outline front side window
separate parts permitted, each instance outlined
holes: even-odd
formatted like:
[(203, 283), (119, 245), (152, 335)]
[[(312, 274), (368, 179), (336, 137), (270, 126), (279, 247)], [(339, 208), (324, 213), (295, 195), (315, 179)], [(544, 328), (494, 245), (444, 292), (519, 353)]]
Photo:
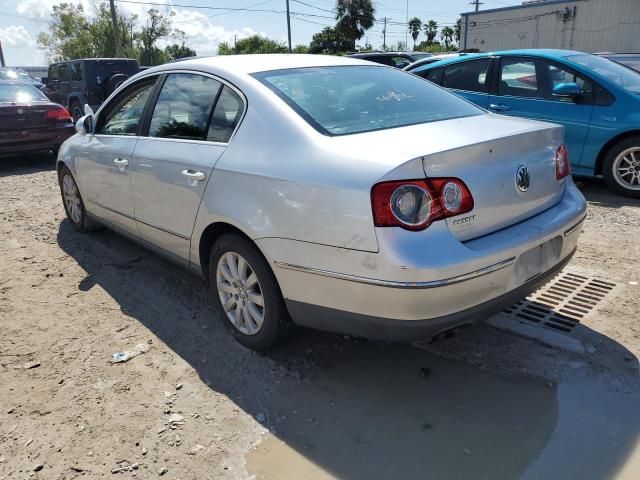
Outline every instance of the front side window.
[(273, 91), (318, 131), (326, 135), (341, 135), (358, 133), (483, 114), (482, 110), (457, 96), (404, 71), (376, 66), (328, 66), (261, 72), (253, 75)]
[(151, 119), (149, 131), (149, 136), (154, 137), (200, 140), (205, 140), (209, 119), (215, 99), (222, 84), (211, 78), (200, 75), (178, 73), (176, 74), (169, 74), (163, 86), (155, 106)]
[(227, 143), (231, 136), (243, 113), (243, 104), (241, 99), (233, 90), (225, 85), (220, 94), (213, 113), (207, 137), (207, 140), (212, 141)]
[(128, 87), (124, 92), (115, 99), (113, 107), (107, 107), (104, 123), (100, 127), (100, 120), (96, 133), (110, 135), (129, 135), (133, 136), (137, 135), (138, 129), (144, 110), (147, 100), (155, 84), (155, 80), (149, 81)]
[(442, 81), (442, 86), (446, 88), (476, 92), (485, 93), (487, 86), (487, 72), (489, 65), (489, 58), (480, 59), (452, 64), (445, 67), (444, 73)]
[(542, 97), (539, 81), (536, 69), (536, 65), (533, 60), (519, 59), (503, 58), (501, 62), (498, 90), (498, 95), (503, 95), (521, 97), (538, 98)]

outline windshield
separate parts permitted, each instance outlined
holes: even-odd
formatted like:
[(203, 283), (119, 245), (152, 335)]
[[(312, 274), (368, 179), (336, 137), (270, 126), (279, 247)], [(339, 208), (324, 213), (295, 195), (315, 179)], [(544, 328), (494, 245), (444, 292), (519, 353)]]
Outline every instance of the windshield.
[(42, 102), (47, 102), (48, 100), (45, 95), (33, 86), (26, 84), (6, 84), (4, 85), (0, 84), (0, 103), (19, 103)]
[(466, 101), (420, 78), (392, 68), (372, 66), (332, 66), (282, 70), (258, 73), (253, 75), (276, 93), (313, 126), (322, 133), (330, 135), (345, 135), (476, 115), (481, 115), (483, 111)]
[(634, 93), (640, 93), (640, 74), (628, 68), (617, 63), (604, 58), (592, 55), (584, 54), (582, 55), (576, 55), (567, 57), (570, 61), (583, 66), (606, 78), (610, 81), (627, 90)]
[(17, 70), (0, 70), (0, 80), (15, 80), (32, 81), (33, 79), (26, 72)]

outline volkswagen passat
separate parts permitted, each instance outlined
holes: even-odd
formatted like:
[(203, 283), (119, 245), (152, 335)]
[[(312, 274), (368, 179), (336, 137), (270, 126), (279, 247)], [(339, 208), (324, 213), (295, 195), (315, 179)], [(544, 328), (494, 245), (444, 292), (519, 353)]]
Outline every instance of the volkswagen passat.
[(97, 113), (80, 118), (77, 134), (64, 144), (57, 163), (64, 206), (72, 225), (81, 232), (104, 224), (163, 254), (203, 276), (211, 286), (220, 316), (241, 343), (256, 350), (273, 346), (293, 324), (368, 337), (402, 340), (425, 338), (487, 316), (522, 298), (559, 271), (575, 252), (586, 202), (572, 181), (561, 126), (491, 114), (428, 82), (400, 70), (355, 59), (304, 55), (263, 55), (193, 59), (152, 68), (131, 78), (109, 98)]

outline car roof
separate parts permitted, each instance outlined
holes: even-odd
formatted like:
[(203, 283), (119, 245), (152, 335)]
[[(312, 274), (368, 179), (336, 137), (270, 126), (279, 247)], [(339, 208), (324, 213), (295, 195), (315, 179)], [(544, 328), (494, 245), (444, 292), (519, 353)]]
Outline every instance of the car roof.
[(572, 50), (550, 49), (516, 49), (514, 50), (507, 50), (469, 54), (457, 56), (458, 57), (445, 58), (439, 61), (428, 64), (428, 67), (434, 67), (434, 68), (445, 65), (473, 59), (485, 58), (492, 56), (532, 56), (544, 58), (555, 59), (576, 55), (589, 55), (588, 53)]
[(205, 57), (198, 57), (178, 62), (168, 63), (145, 70), (145, 73), (166, 71), (182, 67), (193, 69), (206, 69), (210, 68), (236, 76), (240, 74), (250, 74), (260, 72), (287, 69), (329, 66), (366, 65), (371, 66), (372, 63), (352, 57), (343, 57), (327, 55), (297, 54), (252, 54), (248, 55), (228, 55)]

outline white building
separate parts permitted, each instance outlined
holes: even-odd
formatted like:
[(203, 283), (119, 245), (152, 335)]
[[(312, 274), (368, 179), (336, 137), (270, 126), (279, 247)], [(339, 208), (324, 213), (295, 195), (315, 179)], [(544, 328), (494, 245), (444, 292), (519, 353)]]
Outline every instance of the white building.
[(550, 48), (571, 49), (589, 52), (606, 52), (633, 53), (640, 52), (640, 0), (534, 0), (515, 6), (462, 14), (461, 48), (488, 51), (527, 48)]

